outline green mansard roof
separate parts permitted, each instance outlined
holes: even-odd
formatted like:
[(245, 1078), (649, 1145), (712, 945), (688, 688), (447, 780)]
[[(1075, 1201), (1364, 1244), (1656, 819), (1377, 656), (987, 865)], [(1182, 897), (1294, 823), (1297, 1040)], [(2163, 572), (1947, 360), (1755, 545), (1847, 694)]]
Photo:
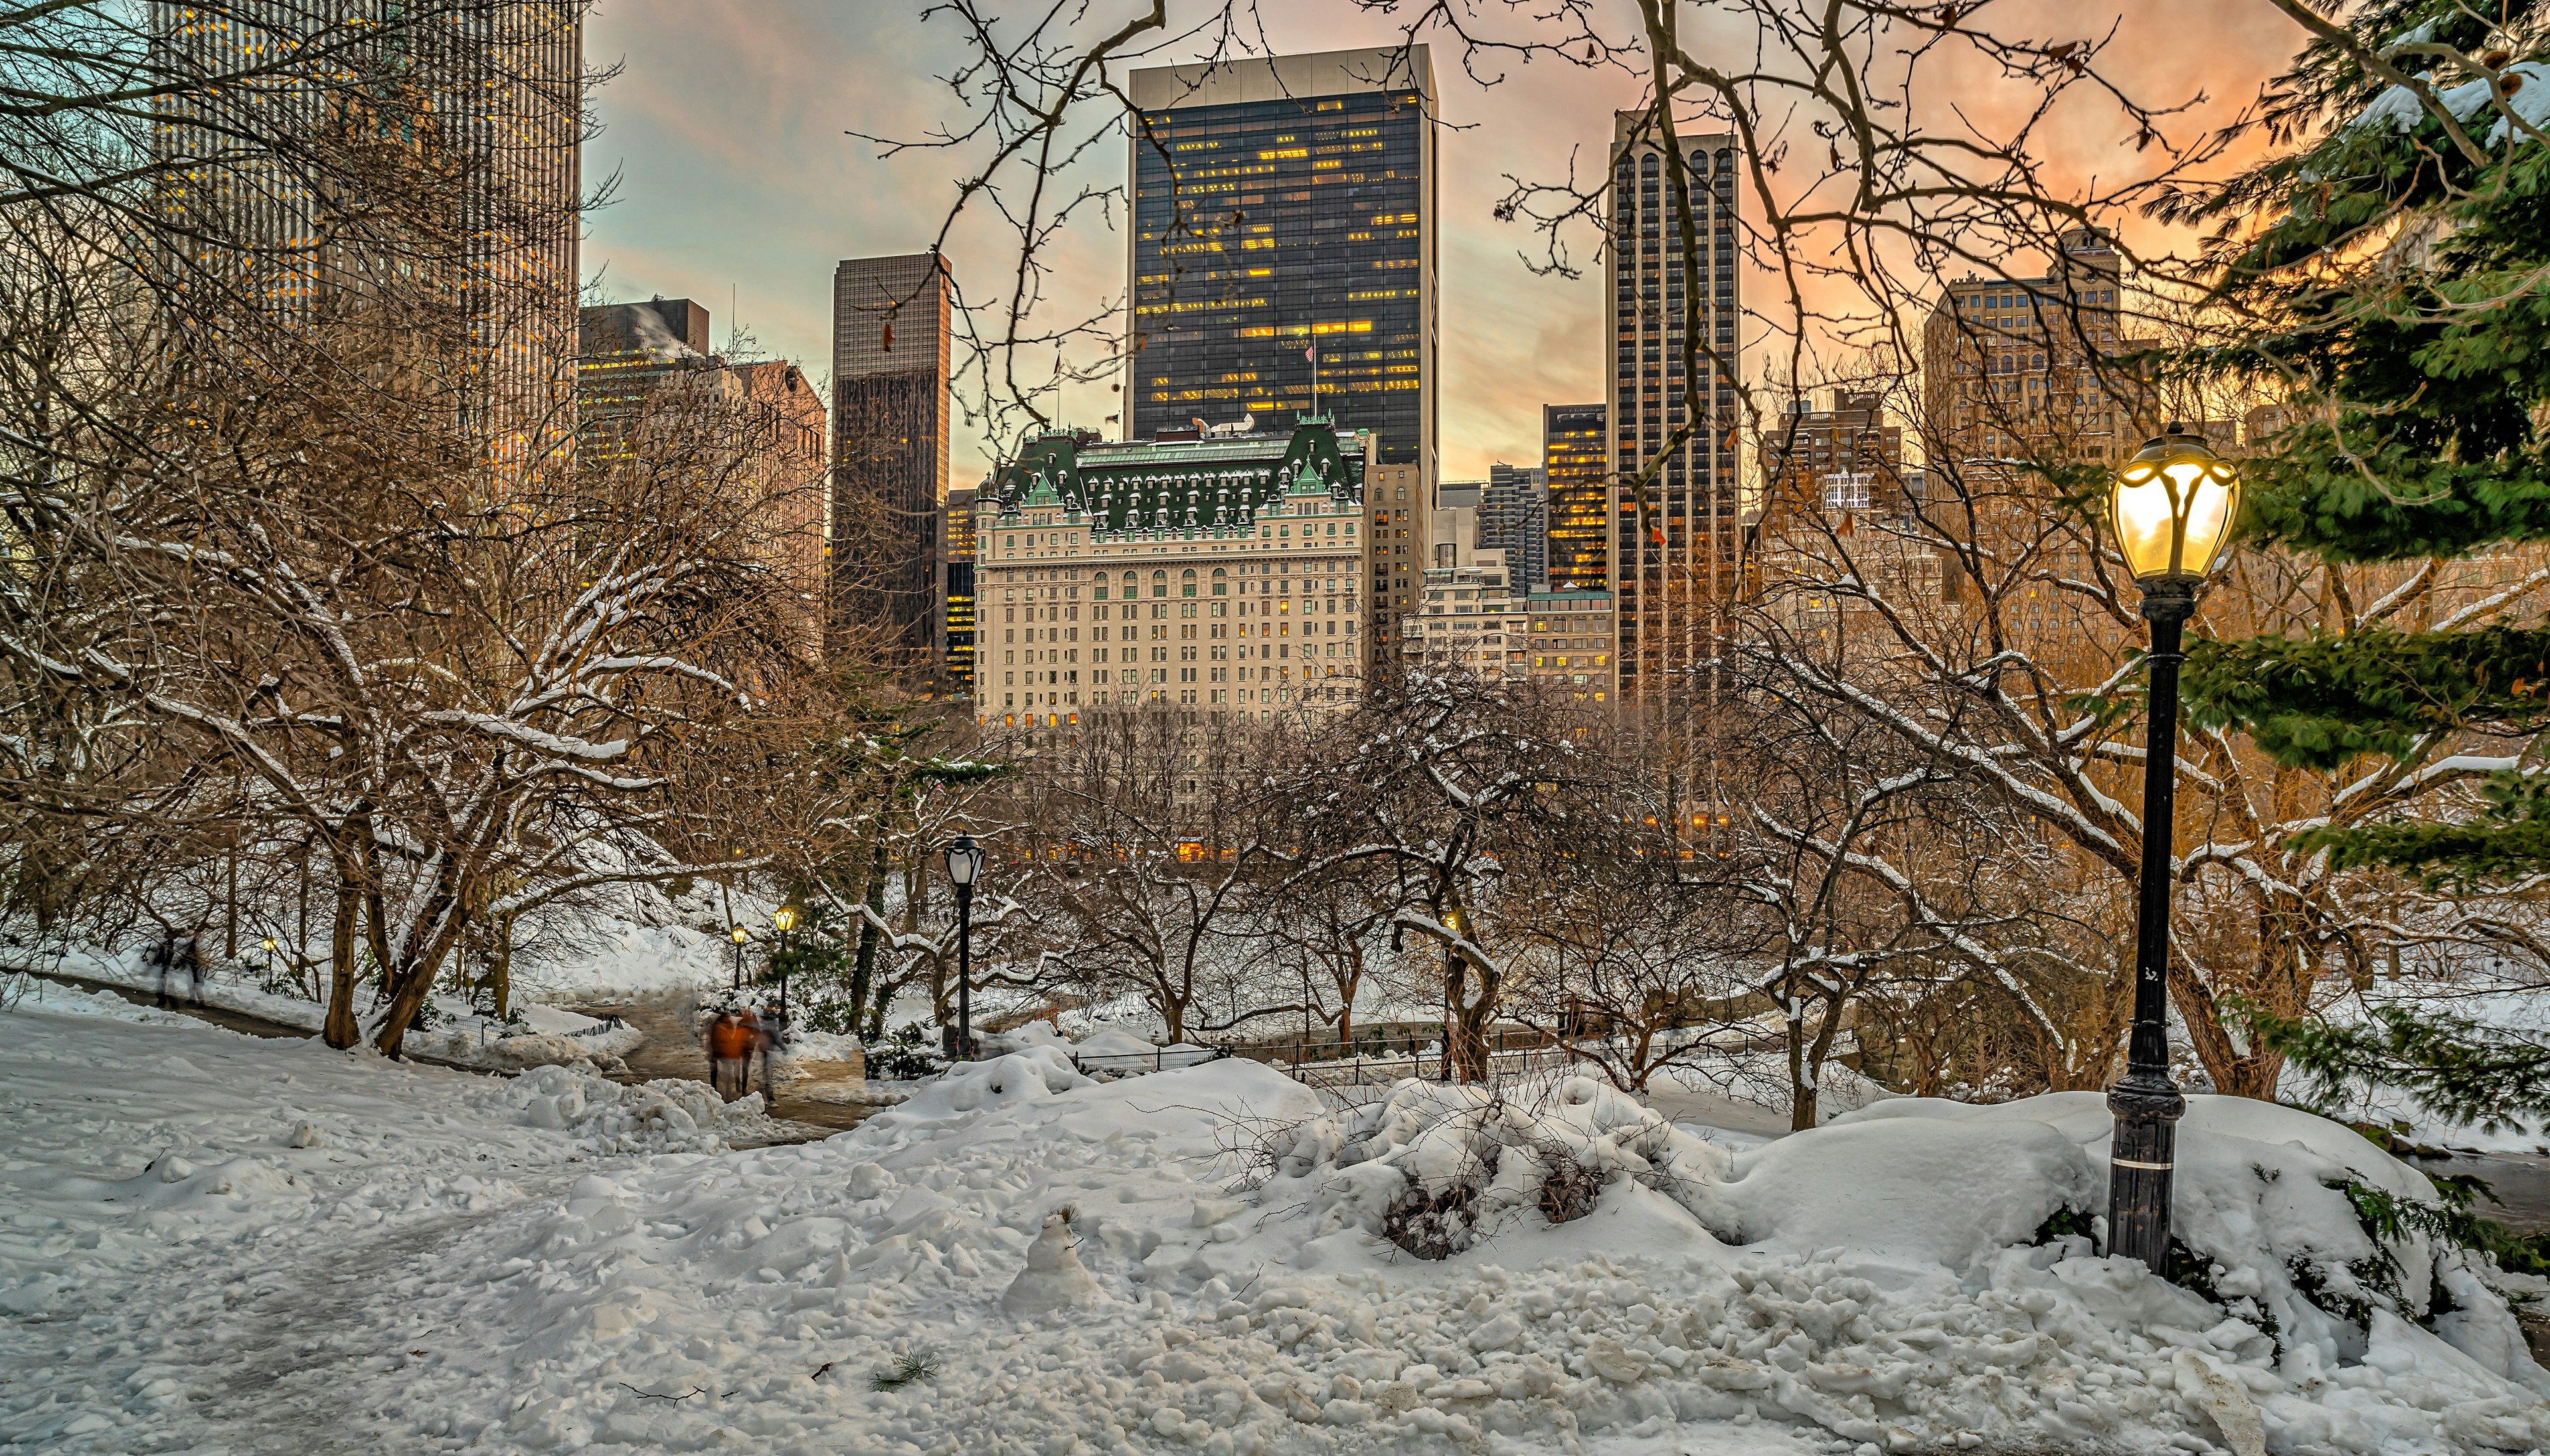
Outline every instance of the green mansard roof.
[(1287, 497), (1323, 494), (1338, 502), (1359, 502), (1373, 440), (1368, 431), (1347, 431), (1342, 437), (1324, 417), (1304, 417), (1289, 436), (1265, 434), (1151, 441), (1104, 441), (1085, 432), (1054, 432), (1030, 437), (995, 479), (999, 515), (1010, 516), (1030, 509), (1058, 509), (1085, 517), (1101, 532), (1244, 530), (1258, 514)]

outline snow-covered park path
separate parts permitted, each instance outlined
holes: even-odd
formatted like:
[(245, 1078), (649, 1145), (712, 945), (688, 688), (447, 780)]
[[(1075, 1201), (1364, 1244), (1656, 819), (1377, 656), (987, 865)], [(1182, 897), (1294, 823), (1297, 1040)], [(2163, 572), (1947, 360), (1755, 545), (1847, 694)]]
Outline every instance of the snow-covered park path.
[[(315, 1451), (371, 1446), (366, 1394), (396, 1388), (433, 1350), (485, 1334), (438, 1326), (433, 1307), (416, 1299), (503, 1214), (554, 1199), (590, 1168), (643, 1154), (609, 1150), (722, 1146), (717, 1114), (554, 1070), (535, 1076), (574, 1086), (598, 1105), (571, 1118), (530, 1107), (533, 1085), (330, 1051), (316, 1040), (258, 1039), (101, 994), (39, 983), (0, 1019), (0, 1447), (105, 1451)], [(739, 1138), (764, 1130), (747, 1112), (725, 1129)]]
[(2254, 1241), (2256, 1272), (2217, 1271), (2278, 1336), (2068, 1237), (2029, 1241), (2048, 1210), (2087, 1195), (2104, 1131), (2077, 1128), (2094, 1098), (2018, 1114), (1931, 1105), (1728, 1157), (1597, 1088), (1544, 1111), (1532, 1147), (1648, 1159), (1572, 1221), (1549, 1225), (1525, 1197), (1452, 1259), (1416, 1261), (1370, 1231), (1371, 1195), (1429, 1165), (1452, 1122), (1331, 1111), (1266, 1068), (1230, 1062), (1092, 1087), (1047, 1048), (984, 1063), (825, 1143), (727, 1150), (767, 1125), (759, 1116), (546, 1067), (507, 1083), (252, 1038), (55, 989), (0, 1016), (0, 1446), (50, 1452), (637, 1452), (751, 1449), (771, 1456), (1565, 1452), (1612, 1456), (1787, 1456), (1925, 1450), (2414, 1453), (2534, 1449), (2550, 1437), (2540, 1372), (2509, 1347), (2504, 1308), (2464, 1285), (2456, 1314), (2426, 1304), (2350, 1336), (2293, 1303), (2275, 1260), (2362, 1257), (2350, 1222), (2323, 1220), (2330, 1125), (2277, 1109), (2219, 1108), (2188, 1186), (2190, 1237)]

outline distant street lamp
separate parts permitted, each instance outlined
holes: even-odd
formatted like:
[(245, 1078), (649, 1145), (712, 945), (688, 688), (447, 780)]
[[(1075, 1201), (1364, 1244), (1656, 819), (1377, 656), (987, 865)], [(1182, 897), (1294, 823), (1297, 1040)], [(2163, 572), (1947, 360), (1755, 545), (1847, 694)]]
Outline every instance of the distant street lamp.
[(270, 979), (272, 975), (274, 953), (277, 948), (277, 941), (275, 937), (268, 935), (261, 938), (261, 946), (263, 953), (263, 974)]
[(772, 913), (772, 922), (777, 933), (777, 947), (774, 960), (779, 972), (778, 1012), (784, 1020), (788, 1004), (787, 987), (787, 949), (788, 935), (797, 921), (797, 912), (794, 907), (783, 905)]
[(2107, 1252), (2137, 1258), (2165, 1278), (2168, 1264), (2176, 1125), (2186, 1102), (2169, 1075), (2166, 1017), (2174, 811), (2175, 746), (2183, 624), (2192, 614), (2196, 586), (2212, 570), (2236, 521), (2241, 487), (2236, 466), (2216, 454), (2205, 441), (2174, 423), (2118, 471), (2110, 491), (2110, 518), (2119, 550), (2141, 590), (2141, 615), (2152, 623), (2141, 864), (2139, 870), (2134, 1011), (2125, 1072), (2107, 1098), (2113, 1117)]
[(944, 852), (945, 867), (958, 904), (958, 1019), (953, 1041), (946, 1044), (946, 1053), (952, 1061), (960, 1054), (971, 1061), (974, 1049), (970, 1034), (970, 904), (974, 885), (984, 864), (985, 852), (969, 834), (960, 833)]
[(731, 939), (735, 947), (734, 976), (734, 989), (740, 991), (743, 957), (743, 948), (749, 937), (748, 929), (739, 923), (733, 926), (731, 930)]

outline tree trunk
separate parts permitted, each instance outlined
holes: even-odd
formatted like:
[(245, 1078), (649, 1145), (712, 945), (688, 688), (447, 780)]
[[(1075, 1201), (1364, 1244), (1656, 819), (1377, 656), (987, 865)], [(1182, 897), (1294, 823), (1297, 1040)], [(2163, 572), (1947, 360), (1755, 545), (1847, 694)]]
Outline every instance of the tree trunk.
[[(1488, 1035), (1497, 1001), (1497, 978), (1452, 954), (1446, 972), (1449, 1015), (1447, 1054), (1451, 1080), (1468, 1083), (1487, 1082), (1491, 1071)], [(1476, 996), (1470, 996), (1473, 977), (1476, 985)]]
[[(2209, 991), (2188, 967), (2174, 957), (2169, 968), (2169, 986), (2191, 1048), (2218, 1093), (2273, 1102), (2286, 1058), (2280, 1053), (2253, 1045), (2244, 1052), (2233, 1039)], [(2307, 1008), (2272, 1005), (2289, 998), (2269, 998), (2271, 1011), (2291, 1017)]]
[(1793, 988), (1784, 985), (1781, 992), (1781, 1007), (1785, 1014), (1785, 1037), (1792, 1096), (1792, 1130), (1809, 1130), (1816, 1125), (1818, 1089), (1815, 1082), (1803, 1021), (1804, 1005)]
[(395, 978), (387, 1010), (374, 1035), (373, 1047), (384, 1056), (395, 1060), (402, 1058), (404, 1036), (418, 1009), (430, 992), (432, 976), (413, 967), (407, 973)]
[[(1792, 1130), (1810, 1130), (1818, 1124), (1821, 1074), (1837, 1034), (1843, 1002), (1838, 998), (1828, 998), (1822, 1004), (1822, 1013), (1816, 1032), (1812, 1039), (1796, 1036), (1792, 1037), (1793, 1085)], [(1801, 1026), (1800, 1022), (1793, 1020), (1792, 1026)]]
[(457, 940), (459, 928), (454, 908), (454, 922), (441, 927), (418, 947), (414, 960), (393, 980), (387, 1013), (374, 1036), (374, 1046), (382, 1055), (395, 1059), (403, 1055), (403, 1039), (420, 1007), (426, 1002), (442, 965)]
[(507, 913), (492, 918), (493, 944), (490, 953), (490, 977), (495, 1015), (499, 1022), (508, 1019), (510, 1015), (510, 967), (513, 914)]
[(1162, 1016), (1168, 1044), (1176, 1044), (1185, 1041), (1184, 1024), (1184, 1006), (1172, 998), (1163, 996), (1159, 1008)]
[[(875, 965), (880, 935), (875, 920), (862, 917), (853, 967), (851, 997), (853, 1005), (864, 1013), (876, 980)], [(863, 902), (879, 917), (883, 916), (886, 851), (882, 835), (875, 840), (863, 880)], [(886, 1014), (883, 995), (879, 993), (868, 1037), (872, 1040), (882, 1040)]]
[(331, 986), (329, 1005), (323, 1027), (323, 1038), (332, 1048), (350, 1049), (360, 1038), (359, 1024), (353, 1008), (355, 985), (354, 943), (359, 905), (357, 887), (350, 872), (334, 850), (331, 859), (338, 865), (339, 883), (336, 910), (332, 925)]

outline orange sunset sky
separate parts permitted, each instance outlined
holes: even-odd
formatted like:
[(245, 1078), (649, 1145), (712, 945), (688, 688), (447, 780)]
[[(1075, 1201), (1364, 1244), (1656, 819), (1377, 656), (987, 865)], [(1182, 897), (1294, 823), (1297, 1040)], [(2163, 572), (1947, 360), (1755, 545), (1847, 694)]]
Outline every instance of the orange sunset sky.
[[(827, 373), (831, 275), (839, 257), (920, 250), (934, 234), (965, 160), (941, 151), (885, 159), (849, 131), (909, 136), (965, 119), (959, 101), (939, 79), (958, 58), (957, 35), (902, 0), (602, 0), (586, 38), (588, 61), (621, 69), (592, 99), (603, 128), (584, 152), (588, 188), (617, 175), (612, 203), (589, 216), (583, 257), (587, 281), (613, 300), (689, 295), (709, 308), (720, 342), (738, 320), (767, 352), (800, 360), (812, 378)], [(1613, 109), (1640, 102), (1634, 77), (1545, 63), (1513, 68), (1492, 88), (1464, 75), (1449, 42), (1430, 36), (1446, 130), (1440, 140), (1441, 453), (1444, 478), (1481, 477), (1491, 461), (1537, 462), (1540, 406), (1601, 398), (1602, 296), (1595, 278), (1534, 277), (1518, 254), (1535, 243), (1528, 228), (1492, 218), (1508, 173), (1546, 179), (1601, 167)], [(2251, 100), (2300, 44), (2301, 30), (2264, 0), (2139, 0), (2132, 4), (1993, 3), (1984, 10), (1998, 34), (2101, 42), (2103, 68), (2148, 104), (2197, 103), (2171, 125), (2190, 141)], [(2049, 176), (2066, 185), (2142, 164), (2116, 112), (2092, 98), (2063, 107), (2039, 137)], [(1288, 0), (1257, 11), (1276, 49), (1306, 50), (1397, 43), (1401, 22), (1342, 0)], [(1059, 307), (1083, 316), (1122, 296), (1124, 240), (1093, 213), (1053, 254)], [(1011, 267), (1000, 237), (986, 229), (960, 229), (948, 249), (959, 280), (987, 289)], [(1928, 100), (1986, 126), (2033, 98), (1980, 75)], [(1718, 7), (1685, 6), (1687, 44), (1749, 51), (1744, 23)], [(993, 443), (959, 421), (949, 478), (961, 486), (988, 471)], [(1064, 393), (1059, 418), (1094, 428), (1119, 406), (1103, 382)], [(1122, 183), (1122, 141), (1102, 146), (1093, 180)], [(1094, 28), (1142, 9), (1131, 0), (1093, 0)], [(1506, 0), (1465, 0), (1484, 21), (1512, 24)], [(2114, 220), (2145, 246), (2166, 245), (2131, 218)], [(1747, 304), (1770, 297), (1760, 278), (1746, 279)], [(1627, 0), (1612, 0), (1617, 30), (1633, 17)], [(1594, 238), (1572, 240), (1589, 263)]]

